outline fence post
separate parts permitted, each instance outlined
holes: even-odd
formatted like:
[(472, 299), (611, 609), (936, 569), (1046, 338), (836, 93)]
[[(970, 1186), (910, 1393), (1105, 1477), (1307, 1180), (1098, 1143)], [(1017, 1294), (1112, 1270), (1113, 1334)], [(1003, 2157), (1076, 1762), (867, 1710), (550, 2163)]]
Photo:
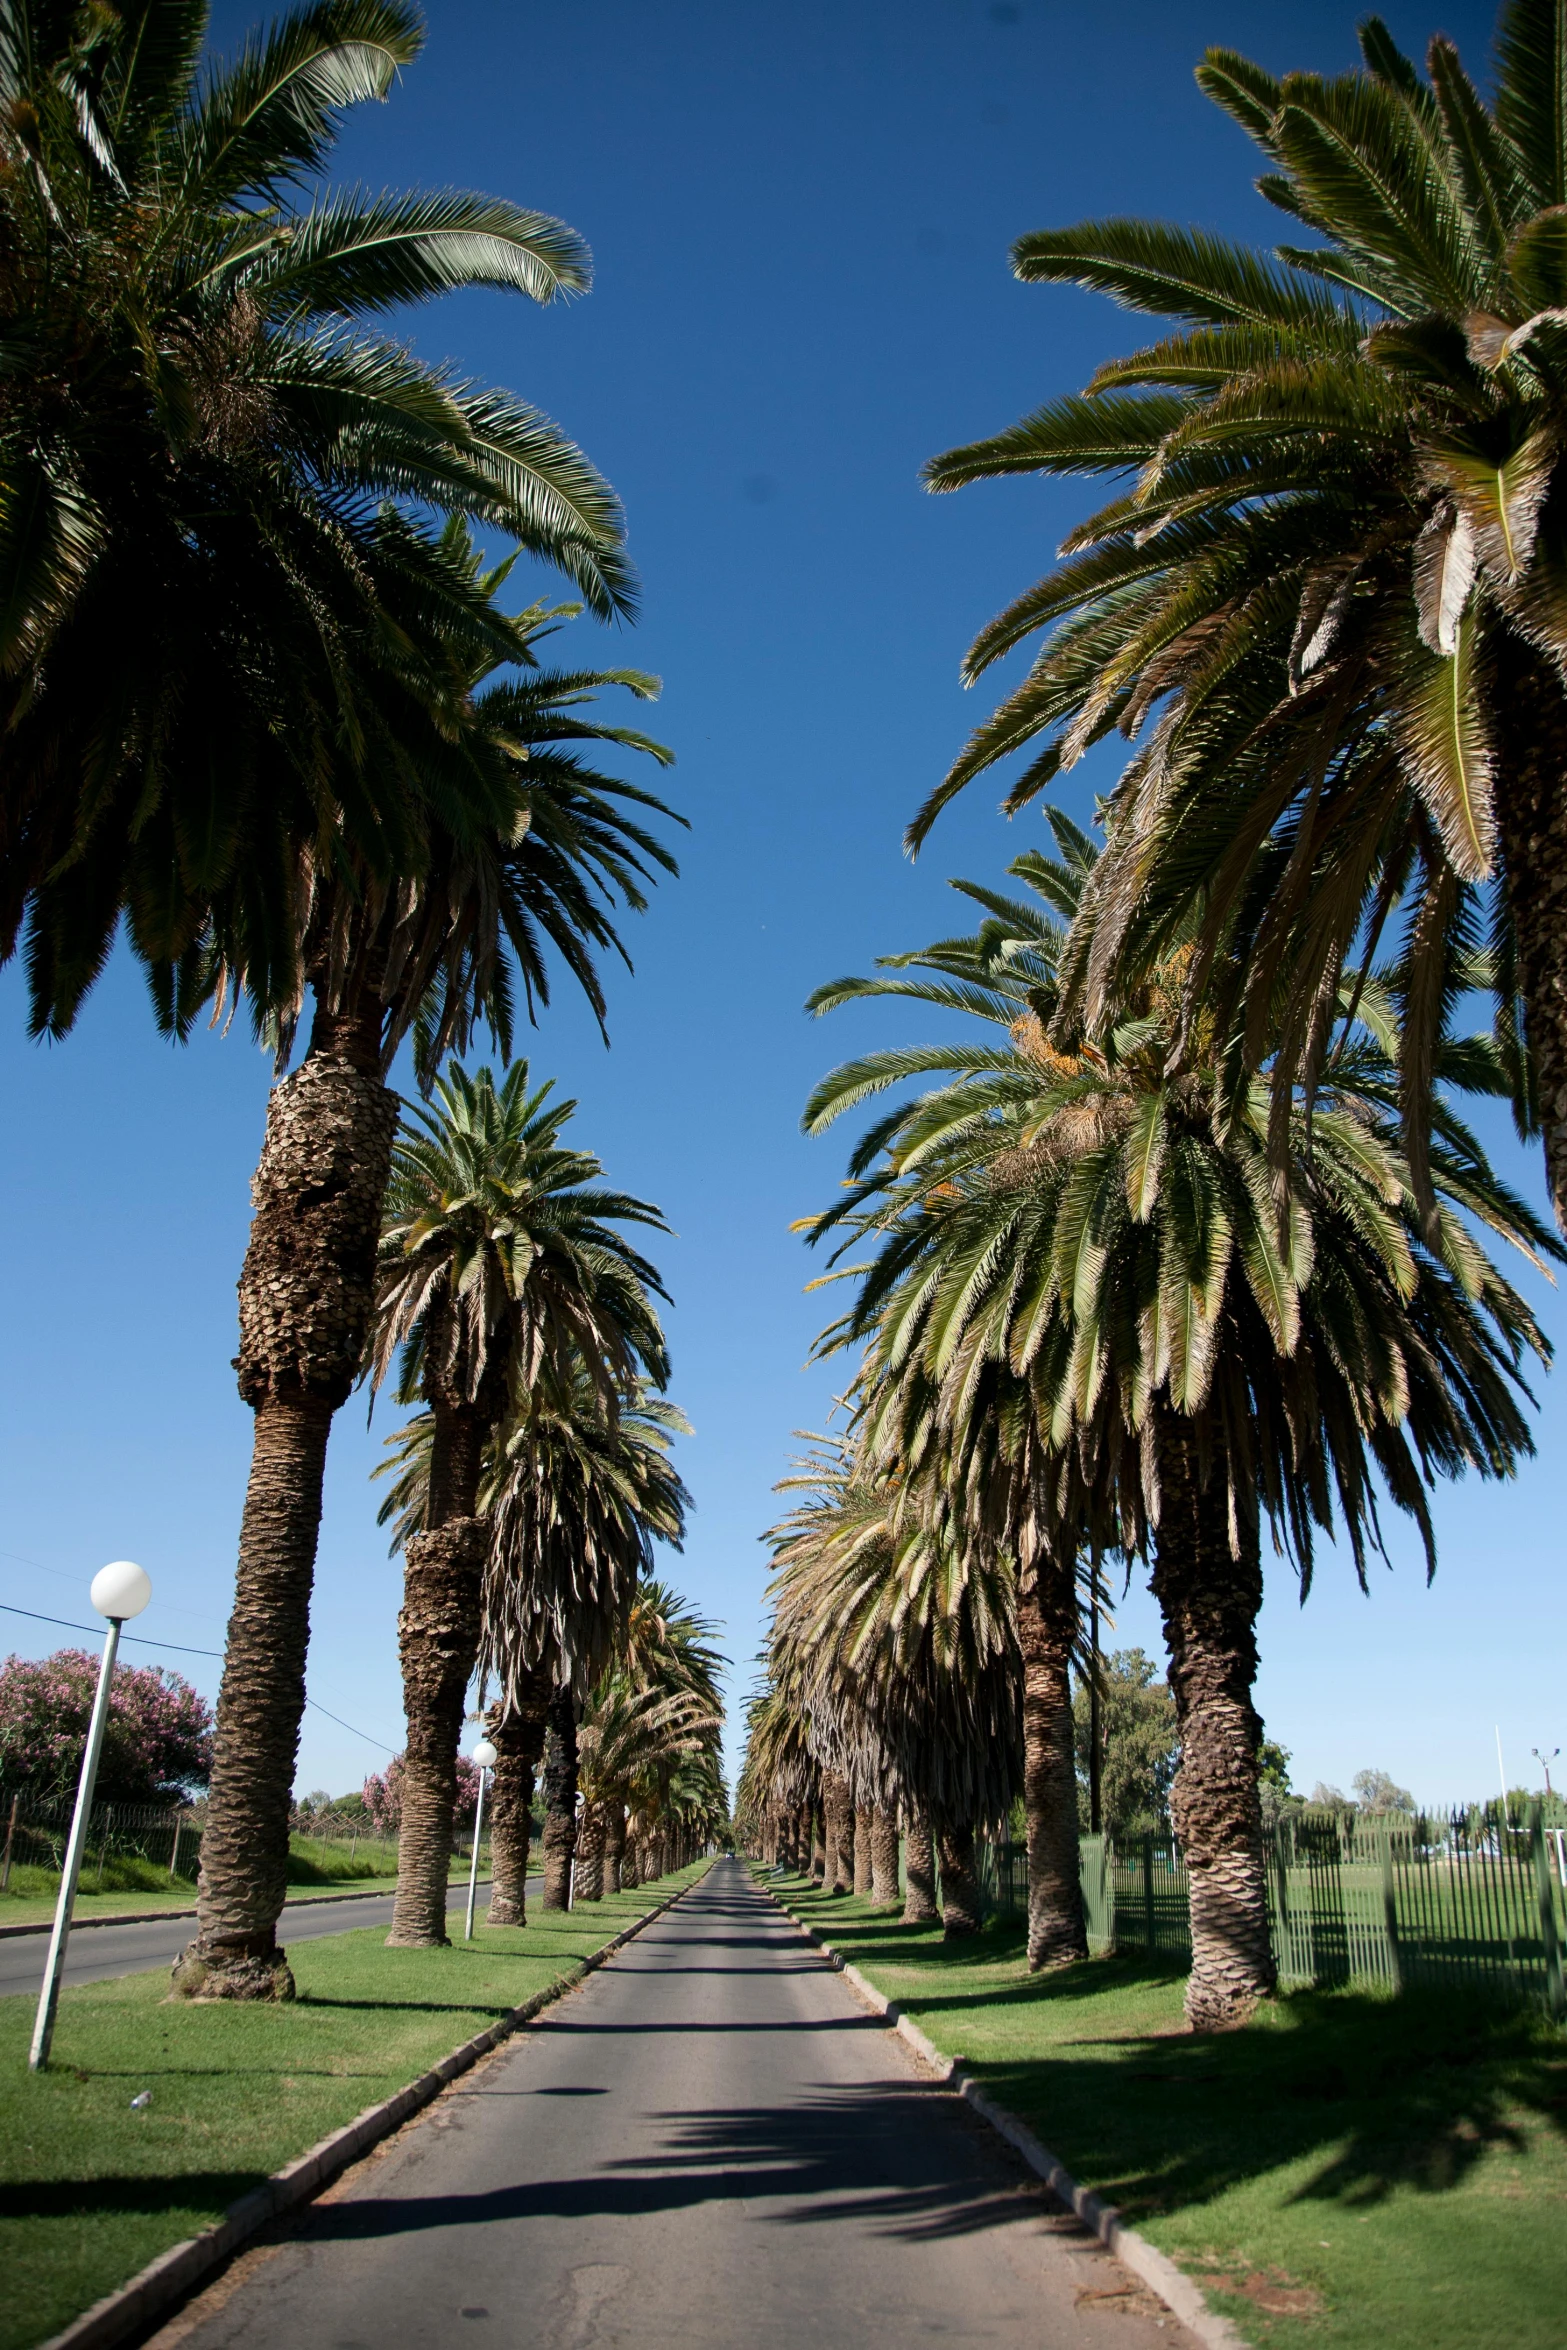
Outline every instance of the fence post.
[(1143, 1869), (1146, 1934), (1146, 1947), (1151, 1955), (1155, 1948), (1155, 1911), (1153, 1877), (1153, 1837), (1149, 1835), (1143, 1838)]
[(13, 1796), (10, 1809), (5, 1841), (3, 1860), (0, 1864), (0, 1894), (7, 1889), (11, 1871), (15, 1830), (20, 1799), (18, 1794)]
[(1528, 1824), (1537, 1880), (1541, 1939), (1544, 1953), (1547, 2008), (1552, 2017), (1560, 2020), (1567, 2008), (1560, 1943), (1556, 1928), (1555, 1903), (1543, 1824), (1543, 1807), (1539, 1797), (1531, 1801)]
[(1395, 1994), (1402, 1993), (1404, 1986), (1402, 1964), (1399, 1945), (1392, 1857), (1392, 1835), (1390, 1827), (1383, 1825), (1380, 1831), (1383, 1912), (1391, 1985)]

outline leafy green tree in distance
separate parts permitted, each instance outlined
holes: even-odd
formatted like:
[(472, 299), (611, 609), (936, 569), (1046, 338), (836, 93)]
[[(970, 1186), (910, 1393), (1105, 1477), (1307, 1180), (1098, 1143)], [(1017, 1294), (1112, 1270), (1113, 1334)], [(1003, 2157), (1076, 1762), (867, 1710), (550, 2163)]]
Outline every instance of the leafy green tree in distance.
[[(1169, 1830), (1169, 1797), (1179, 1759), (1179, 1740), (1174, 1700), (1154, 1661), (1137, 1648), (1101, 1656), (1101, 1807), (1104, 1833), (1115, 1843)], [(1089, 1689), (1080, 1675), (1072, 1698), (1080, 1831), (1089, 1827)]]
[(1111, 804), (1109, 849), (1070, 978), (1092, 1027), (1156, 964), (1188, 914), (1201, 911), (1204, 948), (1188, 975), (1192, 1000), (1246, 1008), (1245, 1049), (1284, 1089), (1321, 1071), (1331, 1045), (1337, 975), (1362, 925), (1407, 916), (1410, 953), (1402, 1073), (1411, 1176), (1430, 1215), (1422, 1142), (1451, 959), (1488, 907), (1498, 1029), (1510, 1052), (1521, 1132), (1541, 1124), (1556, 1220), (1567, 1231), (1567, 238), (1567, 16), (1556, 0), (1509, 0), (1500, 15), (1495, 103), (1485, 106), (1448, 39), (1431, 40), (1424, 79), (1375, 17), (1361, 26), (1362, 73), (1277, 77), (1227, 49), (1208, 50), (1196, 78), (1262, 151), (1261, 192), (1293, 226), (1272, 254), (1133, 218), (1114, 218), (1022, 236), (1012, 258), (1024, 281), (1083, 285), (1168, 324), (1147, 348), (1107, 360), (1080, 396), (1050, 402), (1010, 430), (932, 461), (932, 488), (1027, 472), (1110, 476), (1114, 497), (1067, 536), (1062, 563), (982, 631), (967, 659), (969, 679), (1044, 630), (1029, 676), (977, 732), (912, 829), (920, 838), (946, 799), (1001, 758), (1029, 752), (1005, 804), (1016, 809), (1114, 729), (1145, 737)]

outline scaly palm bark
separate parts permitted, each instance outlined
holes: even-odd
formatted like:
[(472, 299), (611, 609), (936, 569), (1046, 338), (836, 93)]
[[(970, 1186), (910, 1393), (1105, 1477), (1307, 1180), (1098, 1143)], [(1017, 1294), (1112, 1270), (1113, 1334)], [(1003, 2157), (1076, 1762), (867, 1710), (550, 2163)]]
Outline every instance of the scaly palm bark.
[(1256, 1621), (1264, 1595), (1256, 1527), (1243, 1528), (1239, 1557), (1234, 1555), (1225, 1482), (1210, 1467), (1205, 1478), (1195, 1441), (1171, 1426), (1160, 1444), (1161, 1510), (1152, 1588), (1162, 1613), (1181, 1740), (1181, 1761), (1171, 1793), (1171, 1818), (1189, 1874), (1193, 1961), (1185, 2008), (1194, 2030), (1217, 2029), (1243, 2019), (1275, 1985), (1257, 1767), (1263, 1725), (1251, 1699), (1257, 1666)]
[(606, 1824), (604, 1877), (606, 1894), (614, 1894), (623, 1890), (627, 1816), (625, 1804), (619, 1800), (611, 1800), (606, 1807)]
[(940, 1862), (940, 1891), (944, 1940), (966, 1939), (978, 1933), (983, 1919), (973, 1828), (966, 1823), (944, 1820), (937, 1836)]
[(1070, 1686), (1070, 1662), (1078, 1631), (1078, 1601), (1075, 1573), (1062, 1567), (1045, 1551), (1019, 1574), (1018, 1631), (1023, 1663), (1024, 1800), (1028, 1856), (1027, 1958), (1031, 1969), (1071, 1963), (1088, 1955), (1080, 1876), (1077, 1788)]
[(870, 1839), (872, 1859), (870, 1897), (875, 1905), (885, 1907), (895, 1905), (899, 1897), (899, 1837), (896, 1814), (877, 1805), (873, 1816)]
[(327, 1442), (333, 1415), (352, 1389), (368, 1328), (381, 1203), (398, 1105), (380, 1078), (380, 1005), (349, 1017), (318, 1013), (306, 1059), (271, 1095), (262, 1157), (254, 1186), (255, 1212), (240, 1285), (239, 1388), (255, 1414), (253, 1452), (217, 1720), (196, 1935), (175, 1966), (175, 1988), (189, 1997), (291, 1998), (295, 1984), (274, 1932), (285, 1899), (289, 1808), (302, 1714), (310, 1600)]
[(903, 1923), (919, 1925), (939, 1921), (940, 1913), (937, 1902), (933, 1839), (928, 1808), (912, 1801), (906, 1801), (904, 1809), (905, 1836), (904, 1843), (905, 1896), (902, 1917)]
[(577, 1726), (575, 1702), (569, 1684), (555, 1690), (549, 1706), (544, 1773), (545, 1805), (543, 1910), (567, 1911), (572, 1905), (572, 1876), (577, 1843)]
[(868, 1899), (872, 1893), (874, 1863), (872, 1845), (875, 1808), (869, 1803), (855, 1806), (854, 1820), (853, 1892)]
[(498, 1750), (491, 1791), (492, 1878), (487, 1920), (492, 1925), (523, 1926), (527, 1923), (526, 1886), (532, 1831), (532, 1807), (537, 1770), (543, 1754), (550, 1692), (546, 1676), (537, 1675), (532, 1685), (519, 1687), (513, 1706), (492, 1705), (486, 1716), (487, 1733)]

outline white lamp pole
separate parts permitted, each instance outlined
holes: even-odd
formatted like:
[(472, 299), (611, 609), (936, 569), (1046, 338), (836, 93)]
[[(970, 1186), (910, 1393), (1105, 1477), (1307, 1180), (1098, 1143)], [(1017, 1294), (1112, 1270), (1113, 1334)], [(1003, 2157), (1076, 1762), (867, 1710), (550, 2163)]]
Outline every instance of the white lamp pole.
[(466, 1915), (465, 1940), (472, 1940), (474, 1927), (480, 1838), (482, 1829), (485, 1785), (488, 1773), (498, 1759), (498, 1750), (488, 1738), (479, 1740), (472, 1752), (472, 1759), (479, 1771), (479, 1781)]
[(121, 1625), (141, 1613), (151, 1597), (151, 1582), (143, 1569), (131, 1561), (116, 1561), (99, 1570), (89, 1590), (93, 1608), (108, 1619), (108, 1629), (84, 1755), (44, 1977), (29, 2056), (29, 2069), (36, 2071), (46, 2067), (54, 2027), (71, 1918), (93, 1800)]

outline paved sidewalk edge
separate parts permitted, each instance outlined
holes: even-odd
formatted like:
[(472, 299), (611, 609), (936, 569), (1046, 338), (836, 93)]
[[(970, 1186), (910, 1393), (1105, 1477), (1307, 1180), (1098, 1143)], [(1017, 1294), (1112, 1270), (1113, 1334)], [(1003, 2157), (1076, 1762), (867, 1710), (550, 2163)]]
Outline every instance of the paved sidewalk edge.
[[(301, 1907), (364, 1899), (391, 1898), (395, 1891), (396, 1877), (361, 1880), (352, 1887), (314, 1895), (303, 1895), (285, 1899), (284, 1914)], [(83, 1930), (197, 1917), (198, 1909), (194, 1906), (72, 1917), (71, 1936)], [(0, 1940), (34, 1934), (49, 1935), (53, 1922), (51, 1918), (38, 1921), (0, 1925)], [(481, 1889), (490, 1881), (480, 1878)]]
[(170, 2248), (42, 2344), (36, 2350), (109, 2350), (167, 2311), (269, 2223), (308, 2201), (347, 2167), (409, 2119), (494, 2048), (567, 1993), (676, 1904), (702, 1878), (696, 1878), (671, 1895), (486, 2030), (468, 2040), (403, 2089), (360, 2114), (230, 2206), (223, 2220)]
[(1080, 2185), (1023, 2121), (991, 2097), (972, 2076), (964, 2062), (944, 2055), (908, 2017), (813, 1927), (791, 1909), (776, 1889), (759, 1876), (753, 1878), (806, 1938), (816, 1945), (860, 1998), (889, 2023), (939, 2079), (961, 2097), (1016, 2150), (1050, 2189), (1171, 2311), (1210, 2350), (1251, 2350), (1244, 2337), (1231, 2321), (1209, 2308), (1199, 2288), (1174, 2262), (1122, 2219), (1119, 2209)]

